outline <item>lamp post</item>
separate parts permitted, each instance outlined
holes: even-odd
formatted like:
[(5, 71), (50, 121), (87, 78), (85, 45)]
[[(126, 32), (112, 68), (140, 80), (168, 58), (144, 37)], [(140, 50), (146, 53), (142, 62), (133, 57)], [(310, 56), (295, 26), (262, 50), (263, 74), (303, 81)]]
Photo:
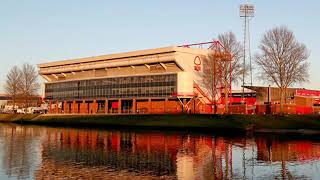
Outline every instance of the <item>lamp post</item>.
[[(246, 50), (247, 42), (246, 44), (247, 38), (247, 34), (249, 37), (249, 45), (248, 49), (250, 54), (250, 40), (249, 25), (249, 21), (251, 17), (254, 17), (255, 8), (254, 5), (250, 4), (241, 4), (240, 7), (240, 18), (243, 18), (244, 20), (244, 25), (243, 44), (243, 65), (242, 84), (242, 103), (244, 103), (244, 90), (245, 82), (246, 64)], [(251, 55), (249, 55), (250, 65), (251, 84), (252, 87), (252, 74), (251, 59)]]

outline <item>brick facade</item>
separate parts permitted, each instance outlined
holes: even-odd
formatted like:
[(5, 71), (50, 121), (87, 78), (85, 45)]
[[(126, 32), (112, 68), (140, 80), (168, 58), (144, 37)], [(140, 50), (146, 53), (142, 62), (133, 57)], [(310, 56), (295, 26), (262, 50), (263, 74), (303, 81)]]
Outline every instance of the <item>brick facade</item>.
[[(107, 99), (103, 100), (99, 100), (65, 101), (60, 102), (56, 100), (55, 104), (50, 101), (49, 113), (53, 113), (60, 114), (62, 113), (67, 114), (94, 114), (101, 113), (110, 114), (115, 113), (119, 114), (123, 113), (140, 114), (164, 114), (187, 113), (210, 113), (211, 109), (210, 105), (205, 104), (198, 100), (189, 100), (185, 99), (181, 100), (175, 99), (150, 99), (134, 99), (136, 98), (127, 100), (129, 99), (124, 100), (120, 99), (116, 100), (111, 100)], [(124, 105), (123, 100), (131, 103), (130, 109), (124, 112)], [(111, 106), (112, 102), (117, 102), (117, 108), (112, 108)], [(58, 106), (62, 103), (61, 107)]]

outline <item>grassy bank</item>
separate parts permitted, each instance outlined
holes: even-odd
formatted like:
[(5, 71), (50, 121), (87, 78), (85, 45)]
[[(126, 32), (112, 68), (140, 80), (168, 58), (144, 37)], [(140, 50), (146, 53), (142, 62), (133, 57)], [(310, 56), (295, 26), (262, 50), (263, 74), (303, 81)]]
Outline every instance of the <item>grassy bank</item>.
[(0, 114), (0, 121), (5, 122), (28, 124), (30, 124), (64, 126), (99, 127), (112, 127), (119, 126), (123, 127), (157, 128), (191, 129), (224, 130), (226, 129), (233, 130), (245, 131), (249, 129), (258, 130), (299, 130), (303, 129), (320, 131), (320, 115), (287, 115), (283, 116), (261, 115), (186, 115), (182, 114), (176, 115), (22, 115)]
[(22, 114), (0, 114), (0, 122), (12, 122), (25, 121), (29, 121), (34, 119), (35, 118), (39, 116), (40, 115), (34, 114), (30, 114), (26, 115)]

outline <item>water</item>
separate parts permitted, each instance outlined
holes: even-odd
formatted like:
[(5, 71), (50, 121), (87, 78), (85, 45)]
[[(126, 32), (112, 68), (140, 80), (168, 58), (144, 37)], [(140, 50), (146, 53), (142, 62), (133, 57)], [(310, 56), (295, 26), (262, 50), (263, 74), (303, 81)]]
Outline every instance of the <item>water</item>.
[(144, 131), (124, 130), (97, 130), (66, 128), (56, 128), (40, 126), (25, 126), (0, 124), (0, 179), (320, 179), (320, 141), (308, 138), (258, 135), (254, 136), (242, 135), (233, 136), (179, 132)]

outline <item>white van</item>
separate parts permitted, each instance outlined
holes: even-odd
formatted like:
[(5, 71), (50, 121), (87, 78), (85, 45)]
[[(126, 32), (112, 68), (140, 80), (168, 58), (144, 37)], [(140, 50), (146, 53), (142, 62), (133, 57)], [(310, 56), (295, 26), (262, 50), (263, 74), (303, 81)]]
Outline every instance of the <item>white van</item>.
[(30, 114), (42, 114), (43, 112), (43, 108), (41, 107), (28, 107), (27, 110), (27, 112), (25, 113)]

